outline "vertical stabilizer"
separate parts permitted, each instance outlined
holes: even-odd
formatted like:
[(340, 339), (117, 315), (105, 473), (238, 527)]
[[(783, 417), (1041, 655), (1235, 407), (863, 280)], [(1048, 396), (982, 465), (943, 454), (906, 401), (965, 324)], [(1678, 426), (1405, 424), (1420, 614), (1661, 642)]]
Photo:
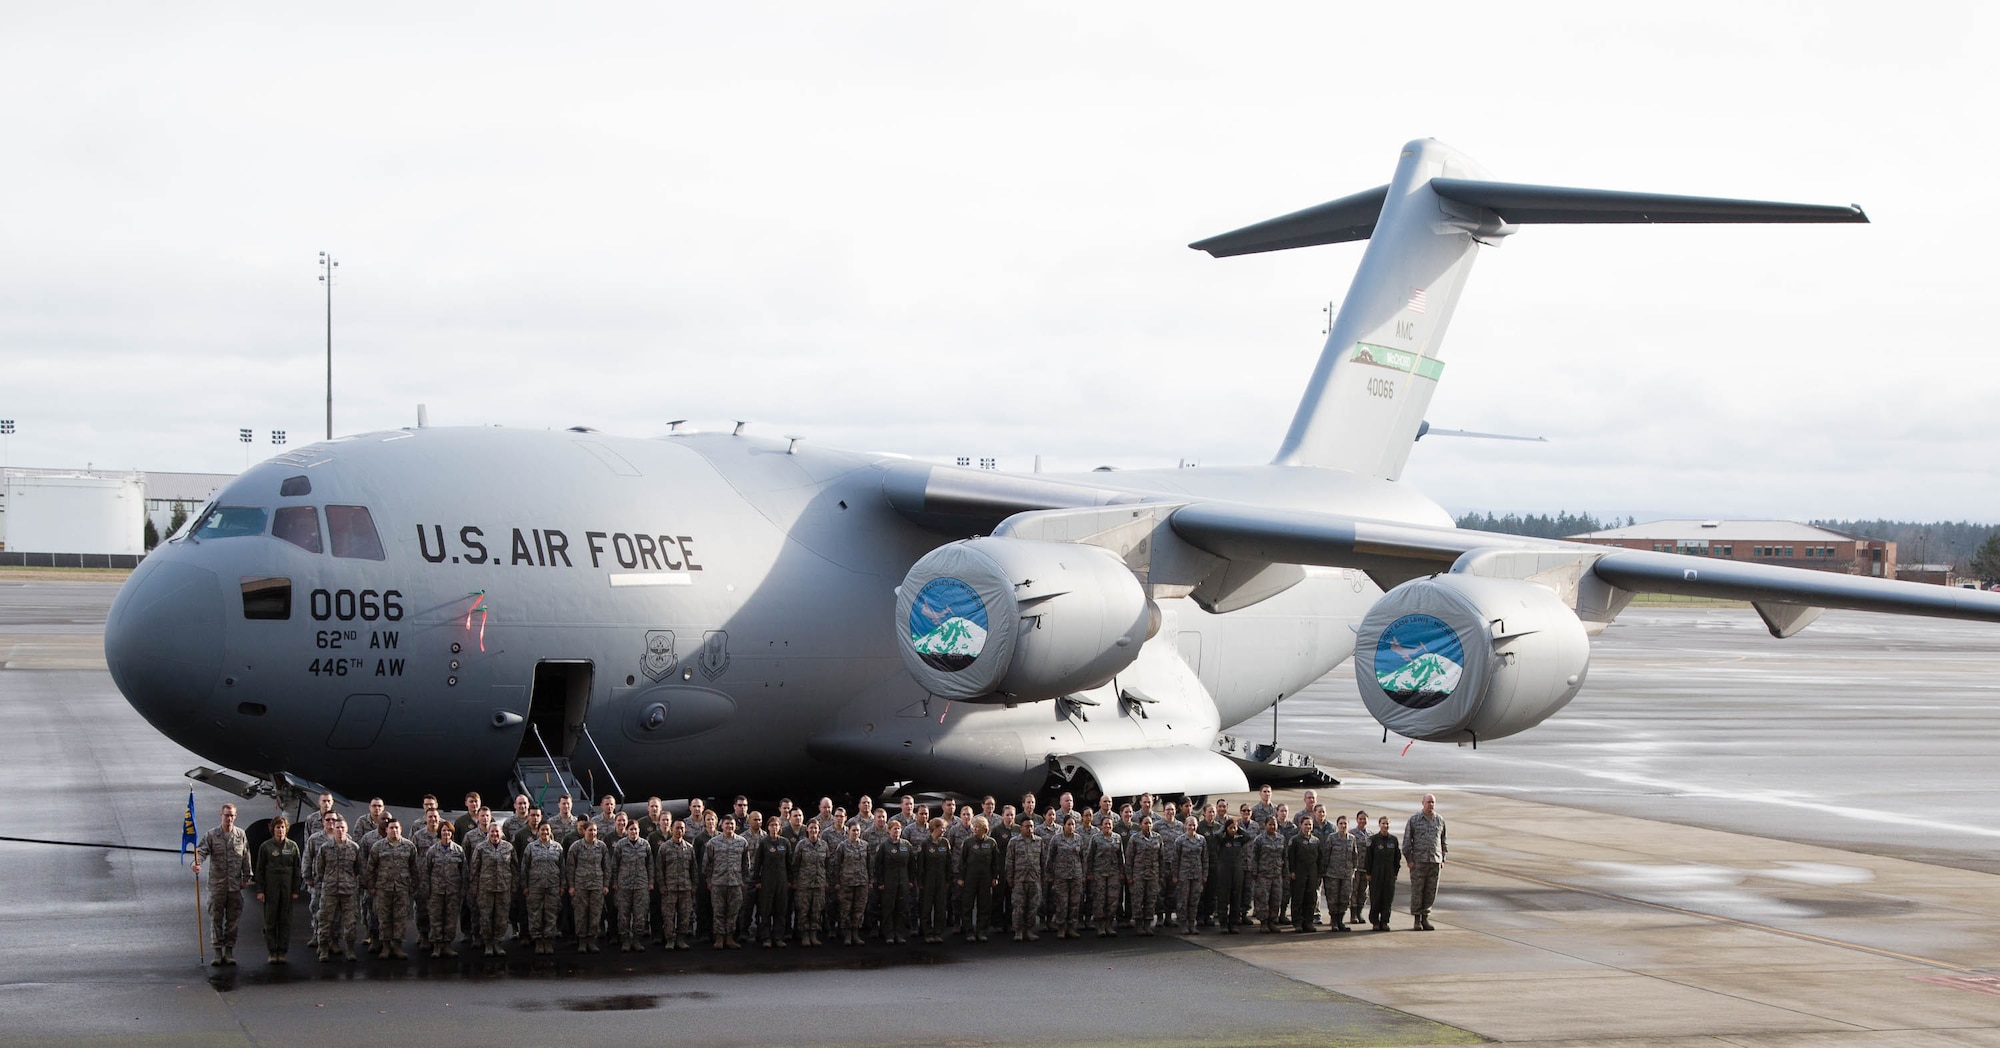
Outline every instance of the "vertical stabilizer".
[(1336, 468), (1394, 480), (1404, 467), (1443, 366), (1438, 350), (1479, 244), (1494, 244), (1521, 224), (1682, 223), (1865, 223), (1869, 219), (1859, 207), (1689, 196), (1492, 182), (1467, 158), (1433, 139), (1406, 144), (1392, 183), (1191, 244), (1218, 257), (1367, 239), (1368, 245), (1275, 463)]
[(1432, 139), (1406, 144), (1393, 180), (1388, 186), (1360, 265), (1332, 324), (1326, 344), (1275, 461), (1279, 464), (1333, 467), (1390, 479), (1399, 478), (1444, 365), (1437, 352), (1480, 242), (1510, 231), (1487, 210), (1450, 203), (1431, 190), (1431, 178), (1484, 179), (1484, 173), (1457, 152)]

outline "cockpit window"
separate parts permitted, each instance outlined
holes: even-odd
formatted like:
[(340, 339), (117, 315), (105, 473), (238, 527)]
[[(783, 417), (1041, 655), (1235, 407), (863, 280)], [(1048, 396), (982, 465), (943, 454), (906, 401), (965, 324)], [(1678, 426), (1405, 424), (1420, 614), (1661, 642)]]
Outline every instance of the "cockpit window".
[(332, 555), (336, 557), (375, 560), (386, 559), (370, 513), (365, 507), (329, 505), (325, 507)]
[(247, 507), (215, 506), (203, 519), (192, 534), (197, 541), (251, 535), (262, 535), (265, 530), (267, 511), (261, 508)]
[(316, 509), (311, 506), (280, 507), (275, 511), (272, 532), (273, 536), (284, 540), (308, 552), (317, 554), (322, 552), (321, 533)]
[(240, 580), (244, 618), (255, 620), (289, 620), (291, 600), (291, 580), (286, 578), (244, 577)]
[(281, 484), (280, 497), (297, 497), (309, 495), (311, 491), (310, 479), (302, 474), (284, 479)]

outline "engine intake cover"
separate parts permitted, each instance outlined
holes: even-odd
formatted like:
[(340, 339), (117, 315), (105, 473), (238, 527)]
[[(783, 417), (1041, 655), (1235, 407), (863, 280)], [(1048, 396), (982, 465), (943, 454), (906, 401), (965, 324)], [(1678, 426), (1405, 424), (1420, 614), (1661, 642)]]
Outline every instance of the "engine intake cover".
[(1050, 699), (1103, 685), (1137, 658), (1153, 620), (1142, 588), (1119, 556), (1103, 548), (1080, 544), (991, 537), (955, 542), (932, 551), (914, 565), (897, 591), (896, 624), (899, 648), (910, 673), (932, 695), (950, 699), (1007, 702)]
[(1390, 731), (1424, 741), (1484, 741), (1514, 734), (1540, 723), (1573, 698), (1585, 679), (1589, 656), (1588, 636), (1577, 616), (1549, 589), (1527, 581), (1448, 574), (1405, 582), (1387, 593), (1363, 616), (1354, 657), (1357, 684), (1369, 712)]

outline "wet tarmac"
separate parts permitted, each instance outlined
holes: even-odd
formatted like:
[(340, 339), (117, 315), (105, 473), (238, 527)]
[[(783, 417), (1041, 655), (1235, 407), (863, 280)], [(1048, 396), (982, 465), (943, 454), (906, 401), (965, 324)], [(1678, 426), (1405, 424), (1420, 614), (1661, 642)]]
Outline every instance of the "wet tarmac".
[[(1440, 904), (1442, 934), (1172, 938), (668, 953), (318, 964), (300, 949), (286, 968), (265, 967), (251, 917), (237, 969), (212, 969), (195, 956), (195, 887), (175, 855), (192, 755), (159, 736), (126, 705), (90, 652), (115, 585), (0, 580), (0, 782), (13, 802), (0, 808), (0, 1043), (297, 1044), (392, 1039), (423, 1044), (1406, 1044), (1647, 1036), (1795, 1045), (1822, 1035), (1831, 1043), (1918, 1043), (1908, 1032), (1882, 1041), (1839, 1038), (1885, 1027), (1868, 1003), (1908, 994), (1926, 1022), (1951, 1028), (1950, 1043), (2000, 1043), (2000, 914), (1993, 913), (2000, 830), (1980, 802), (1992, 790), (2000, 659), (1990, 628), (1834, 614), (1790, 642), (1769, 639), (1747, 609), (1635, 609), (1600, 640), (1589, 686), (1570, 708), (1530, 734), (1472, 749), (1382, 744), (1344, 669), (1280, 710), (1281, 743), (1316, 754), (1343, 779), (1338, 806), (1405, 814), (1421, 789), (1438, 790), (1453, 818), (1454, 860)], [(204, 823), (225, 795), (196, 787)]]
[[(1992, 802), (2000, 743), (2000, 629), (1982, 624), (1833, 611), (1788, 641), (1773, 639), (1750, 608), (1641, 607), (1630, 608), (1595, 641), (1586, 685), (1569, 706), (1529, 732), (1472, 748), (1388, 739), (1362, 706), (1348, 664), (1278, 707), (1280, 744), (1313, 755), (1351, 785), (1371, 775), (1598, 810), (2000, 873), (2000, 811)], [(1255, 742), (1270, 739), (1272, 717), (1269, 713), (1231, 730)], [(1359, 804), (1328, 807), (1351, 815)]]

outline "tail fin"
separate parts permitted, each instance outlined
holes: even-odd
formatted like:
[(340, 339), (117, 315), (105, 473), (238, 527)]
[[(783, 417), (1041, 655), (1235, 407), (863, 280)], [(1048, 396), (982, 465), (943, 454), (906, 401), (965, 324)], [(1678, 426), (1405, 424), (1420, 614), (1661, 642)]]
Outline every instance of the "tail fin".
[(1400, 476), (1443, 366), (1437, 352), (1479, 244), (1496, 244), (1523, 223), (1779, 222), (1867, 222), (1859, 208), (1588, 190), (1492, 182), (1474, 163), (1446, 145), (1426, 138), (1405, 145), (1392, 183), (1189, 245), (1219, 257), (1365, 239), (1371, 240), (1331, 328), (1325, 347), (1275, 462), (1346, 469), (1392, 480)]

